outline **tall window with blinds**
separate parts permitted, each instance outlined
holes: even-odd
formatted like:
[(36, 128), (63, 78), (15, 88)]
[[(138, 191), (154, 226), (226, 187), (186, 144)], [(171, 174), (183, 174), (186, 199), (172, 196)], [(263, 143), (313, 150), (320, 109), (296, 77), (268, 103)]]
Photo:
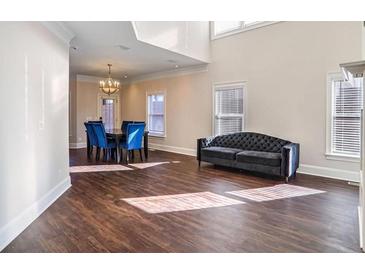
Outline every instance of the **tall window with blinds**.
[(147, 97), (147, 125), (149, 133), (152, 136), (158, 136), (162, 137), (166, 135), (165, 126), (165, 94), (163, 93), (156, 93), (152, 94), (148, 94)]
[(214, 109), (214, 135), (220, 135), (243, 131), (244, 125), (244, 84), (228, 84), (226, 85), (216, 85), (214, 88), (214, 96), (215, 100)]
[(354, 78), (354, 81), (350, 82), (345, 81), (342, 79), (332, 79), (331, 84), (331, 127), (331, 153), (339, 155), (356, 157), (360, 157), (361, 141), (361, 110), (363, 107), (363, 78)]

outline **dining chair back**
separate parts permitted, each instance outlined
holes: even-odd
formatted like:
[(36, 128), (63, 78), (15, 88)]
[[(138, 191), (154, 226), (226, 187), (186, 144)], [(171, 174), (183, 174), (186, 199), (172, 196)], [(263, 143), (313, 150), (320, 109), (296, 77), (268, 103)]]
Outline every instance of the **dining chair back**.
[(97, 137), (93, 129), (92, 124), (93, 123), (85, 122), (84, 124), (86, 128), (87, 136), (88, 134), (89, 142), (90, 146), (98, 146), (98, 142)]
[(108, 147), (108, 143), (105, 130), (104, 125), (103, 123), (90, 123), (92, 126), (94, 132), (96, 136), (98, 144), (98, 146), (102, 148), (106, 148)]
[(127, 128), (126, 137), (126, 142), (124, 146), (125, 149), (129, 150), (133, 150), (142, 149), (142, 141), (144, 133), (145, 125), (144, 123), (135, 123), (131, 124), (128, 124)]
[(145, 124), (145, 122), (143, 121), (123, 121), (121, 127), (122, 132), (126, 132), (127, 130), (127, 126), (130, 124)]
[(122, 132), (126, 132), (127, 130), (127, 128), (128, 124), (132, 124), (134, 122), (132, 121), (123, 121), (121, 127)]

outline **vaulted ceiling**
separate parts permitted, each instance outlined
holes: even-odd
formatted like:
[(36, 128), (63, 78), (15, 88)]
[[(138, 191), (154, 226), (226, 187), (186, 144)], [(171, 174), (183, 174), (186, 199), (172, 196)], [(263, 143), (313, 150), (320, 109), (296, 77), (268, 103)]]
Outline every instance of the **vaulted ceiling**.
[[(122, 78), (126, 75), (133, 77), (156, 72), (206, 64), (208, 58), (197, 58), (196, 55), (190, 54), (189, 47), (194, 46), (194, 43), (187, 44), (185, 37), (181, 47), (176, 46), (168, 48), (165, 43), (174, 39), (179, 43), (182, 35), (187, 35), (187, 32), (174, 32), (175, 37), (171, 37), (171, 33), (164, 30), (159, 32), (158, 26), (154, 28), (149, 28), (150, 24), (146, 22), (140, 26), (142, 31), (149, 31), (147, 36), (146, 32), (136, 33), (136, 25), (129, 21), (122, 22), (63, 22), (64, 26), (68, 28), (75, 36), (71, 41), (70, 56), (70, 72), (73, 73), (94, 76), (107, 76), (107, 64), (112, 64), (112, 76), (116, 78)], [(159, 40), (154, 39), (153, 31), (159, 36)], [(147, 41), (143, 41), (143, 36), (149, 37)], [(184, 30), (189, 26), (182, 25)], [(209, 35), (207, 32), (207, 38), (209, 41)], [(204, 52), (206, 55), (210, 53)], [(206, 51), (209, 49), (202, 49)]]

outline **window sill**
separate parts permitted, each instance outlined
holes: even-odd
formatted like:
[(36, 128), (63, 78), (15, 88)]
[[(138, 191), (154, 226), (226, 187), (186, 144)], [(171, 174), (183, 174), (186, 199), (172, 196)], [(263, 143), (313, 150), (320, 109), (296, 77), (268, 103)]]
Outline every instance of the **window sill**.
[(349, 162), (360, 163), (360, 157), (352, 156), (343, 155), (339, 154), (330, 153), (326, 153), (325, 155), (328, 160), (344, 161)]

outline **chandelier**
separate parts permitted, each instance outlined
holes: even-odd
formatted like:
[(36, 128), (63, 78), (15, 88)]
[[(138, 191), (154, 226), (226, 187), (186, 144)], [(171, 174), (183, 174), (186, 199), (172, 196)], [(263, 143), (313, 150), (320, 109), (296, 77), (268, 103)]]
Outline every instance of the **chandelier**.
[(109, 75), (107, 80), (101, 80), (99, 83), (99, 87), (101, 91), (109, 95), (114, 94), (114, 93), (119, 91), (120, 84), (119, 82), (112, 79), (111, 76), (111, 64), (108, 64), (109, 70)]

